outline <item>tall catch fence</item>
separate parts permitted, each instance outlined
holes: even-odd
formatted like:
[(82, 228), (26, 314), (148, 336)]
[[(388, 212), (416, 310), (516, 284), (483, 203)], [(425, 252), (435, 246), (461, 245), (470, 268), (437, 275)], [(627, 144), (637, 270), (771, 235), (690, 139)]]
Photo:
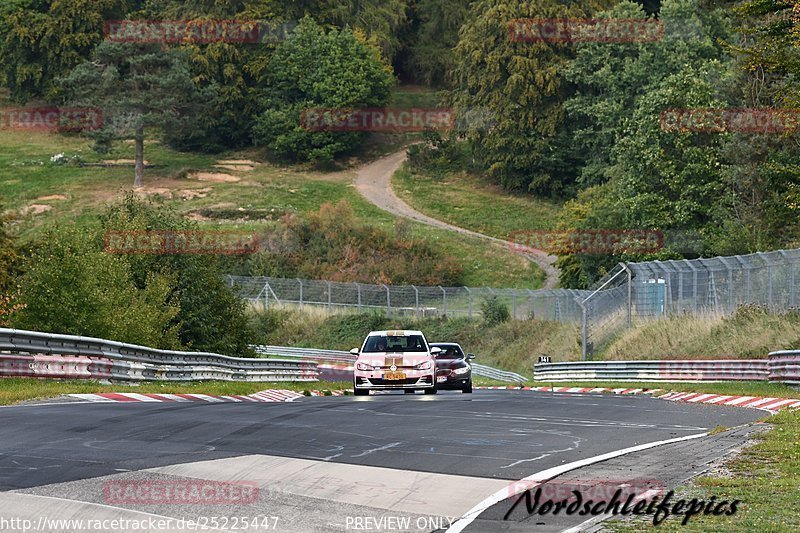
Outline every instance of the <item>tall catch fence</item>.
[(658, 319), (687, 315), (698, 316), (724, 316), (732, 314), (743, 305), (760, 305), (772, 313), (780, 313), (798, 308), (798, 284), (800, 280), (800, 248), (761, 253), (704, 259), (656, 261), (633, 263), (621, 263), (597, 284), (595, 289), (579, 303), (583, 309), (583, 354), (585, 359), (600, 350), (624, 329), (641, 320)]
[(581, 324), (583, 358), (590, 359), (619, 334), (639, 321), (663, 319), (679, 315), (710, 316), (730, 315), (743, 305), (758, 305), (776, 313), (798, 308), (800, 273), (800, 249), (794, 249), (707, 259), (655, 261), (634, 263), (621, 263), (589, 290), (557, 289), (538, 290), (462, 287), (397, 286), (282, 278), (227, 276), (227, 281), (243, 298), (267, 307), (313, 307), (335, 312), (376, 310), (391, 316), (439, 317), (482, 317), (483, 302), (494, 297), (508, 308), (514, 319), (534, 319)]
[(339, 312), (344, 310), (363, 311), (374, 310), (384, 312), (389, 316), (441, 317), (482, 317), (482, 303), (494, 296), (500, 302), (506, 305), (514, 318), (521, 319), (533, 318), (552, 321), (581, 322), (581, 311), (577, 297), (583, 294), (588, 295), (589, 291), (560, 289), (552, 290), (504, 289), (489, 288), (376, 285), (313, 280), (261, 277), (227, 276), (227, 281), (243, 298), (266, 307), (314, 307)]

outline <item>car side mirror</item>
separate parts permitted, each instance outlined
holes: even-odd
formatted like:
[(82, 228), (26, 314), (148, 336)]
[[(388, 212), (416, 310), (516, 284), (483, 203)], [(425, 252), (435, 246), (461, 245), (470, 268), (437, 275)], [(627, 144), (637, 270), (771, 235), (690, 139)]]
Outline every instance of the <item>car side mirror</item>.
[(467, 355), (467, 360), (472, 360), (476, 358), (476, 355), (471, 353), (470, 353), (468, 354)]
[(359, 355), (359, 348), (354, 348), (350, 350), (350, 354), (357, 356)]
[(439, 355), (442, 351), (441, 348), (437, 347), (432, 347), (430, 350), (431, 355), (435, 356)]

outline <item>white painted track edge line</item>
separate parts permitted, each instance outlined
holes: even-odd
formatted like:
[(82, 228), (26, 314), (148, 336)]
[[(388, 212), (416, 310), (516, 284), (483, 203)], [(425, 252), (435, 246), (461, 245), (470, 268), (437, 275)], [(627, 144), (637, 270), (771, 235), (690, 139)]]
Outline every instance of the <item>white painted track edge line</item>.
[[(508, 485), (516, 484), (518, 488), (512, 495), (508, 489), (499, 490), (485, 499), (465, 514), (447, 529), (447, 533), (460, 533), (488, 508), (506, 499), (524, 491), (523, 487), (530, 488), (570, 471), (629, 454), (669, 444), (705, 437), (708, 432), (696, 434), (643, 444), (614, 451), (550, 468), (533, 474), (516, 482), (512, 482)], [(524, 485), (526, 481), (530, 483)]]

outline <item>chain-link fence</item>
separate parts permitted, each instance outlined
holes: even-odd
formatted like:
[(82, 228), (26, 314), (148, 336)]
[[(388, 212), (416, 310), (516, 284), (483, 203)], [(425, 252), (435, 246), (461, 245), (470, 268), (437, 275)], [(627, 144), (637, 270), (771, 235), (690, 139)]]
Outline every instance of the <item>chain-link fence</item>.
[(583, 356), (588, 358), (608, 344), (615, 336), (639, 319), (664, 319), (672, 316), (687, 315), (725, 316), (733, 313), (742, 305), (759, 305), (775, 313), (797, 308), (800, 277), (800, 248), (763, 253), (705, 259), (657, 261), (621, 264), (605, 277), (580, 304), (585, 315), (583, 322)]
[(375, 285), (312, 280), (263, 277), (249, 277), (227, 276), (228, 283), (236, 289), (243, 298), (266, 307), (309, 306), (340, 312), (344, 310), (364, 311), (373, 310), (385, 312), (389, 316), (444, 317), (481, 317), (483, 304), (493, 296), (508, 308), (512, 317), (519, 319), (533, 318), (553, 321), (580, 322), (582, 317), (579, 301), (581, 296), (586, 297), (590, 291), (559, 290), (494, 289), (488, 288)]
[(514, 318), (581, 323), (583, 359), (590, 358), (637, 320), (662, 319), (677, 315), (707, 315), (722, 316), (733, 313), (742, 304), (761, 305), (773, 312), (781, 312), (798, 307), (800, 272), (800, 249), (705, 259), (621, 263), (590, 290), (553, 289), (543, 290), (375, 285), (281, 278), (227, 276), (228, 281), (244, 298), (267, 307), (312, 306), (333, 311), (352, 310), (356, 311), (377, 310), (393, 316), (440, 317), (481, 317), (483, 302), (492, 297), (505, 304)]

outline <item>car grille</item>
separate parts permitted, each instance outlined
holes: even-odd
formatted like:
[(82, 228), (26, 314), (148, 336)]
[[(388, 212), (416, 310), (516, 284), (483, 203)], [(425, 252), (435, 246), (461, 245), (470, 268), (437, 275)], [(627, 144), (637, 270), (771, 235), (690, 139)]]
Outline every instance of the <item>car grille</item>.
[(399, 386), (406, 385), (414, 385), (418, 383), (430, 383), (430, 378), (426, 377), (421, 380), (418, 378), (408, 378), (401, 380), (388, 380), (377, 378), (369, 378), (369, 380), (373, 385), (380, 386), (388, 386), (395, 385)]

